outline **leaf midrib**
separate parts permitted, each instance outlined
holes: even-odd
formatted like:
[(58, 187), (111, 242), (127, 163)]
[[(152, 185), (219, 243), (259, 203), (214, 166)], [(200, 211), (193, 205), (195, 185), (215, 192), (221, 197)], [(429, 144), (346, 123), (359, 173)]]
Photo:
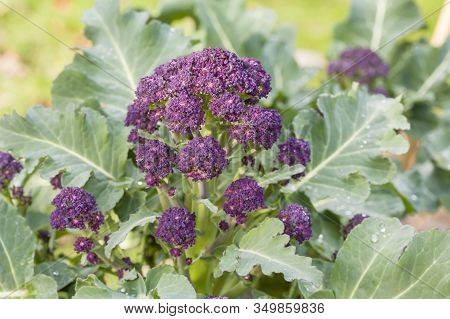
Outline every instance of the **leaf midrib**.
[(372, 35), (371, 42), (370, 46), (372, 50), (376, 50), (380, 44), (380, 43), (382, 36), (383, 24), (385, 16), (387, 4), (387, 0), (379, 0), (377, 3), (377, 8), (374, 21), (374, 25)]
[(214, 12), (210, 7), (207, 0), (202, 5), (205, 10), (206, 13), (213, 27), (216, 31), (223, 43), (225, 47), (226, 48), (234, 52), (237, 52), (233, 45), (232, 45), (231, 41), (226, 34), (226, 33), (222, 27), (220, 22)]
[(447, 67), (450, 63), (450, 51), (449, 53), (448, 51), (443, 60), (436, 68), (431, 75), (427, 78), (419, 89), (418, 91), (418, 95), (422, 96), (423, 95), (432, 87), (439, 78), (441, 74), (445, 73)]
[(39, 142), (49, 145), (66, 152), (78, 158), (82, 161), (84, 162), (95, 169), (95, 170), (100, 172), (107, 177), (113, 180), (116, 180), (116, 177), (112, 175), (104, 169), (93, 162), (87, 158), (59, 144), (56, 144), (48, 140), (36, 138), (29, 135), (17, 133), (18, 132), (12, 132), (13, 134)]
[(19, 287), (19, 283), (18, 283), (14, 267), (13, 266), (11, 258), (5, 244), (4, 243), (3, 239), (0, 235), (0, 245), (4, 251), (9, 264), (9, 266), (11, 270), (11, 272), (15, 285), (16, 288)]

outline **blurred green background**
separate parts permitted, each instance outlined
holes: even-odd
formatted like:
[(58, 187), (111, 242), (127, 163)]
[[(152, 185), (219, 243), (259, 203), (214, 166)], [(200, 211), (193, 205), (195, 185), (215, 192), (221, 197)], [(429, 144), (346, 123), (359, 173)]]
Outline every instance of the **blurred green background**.
[[(14, 110), (22, 114), (31, 106), (37, 104), (50, 105), (50, 96), (51, 84), (53, 80), (66, 64), (70, 63), (74, 53), (50, 36), (40, 30), (21, 17), (9, 10), (2, 2), (10, 6), (63, 42), (75, 48), (89, 46), (89, 42), (83, 37), (83, 26), (80, 20), (82, 12), (95, 4), (93, 0), (0, 0), (0, 114), (8, 113)], [(267, 7), (275, 11), (278, 15), (278, 24), (290, 23), (294, 25), (297, 31), (297, 43), (298, 47), (321, 52), (326, 52), (330, 44), (334, 24), (346, 18), (348, 12), (350, 0), (247, 0), (249, 7)], [(156, 12), (158, 5), (158, 0), (121, 0), (122, 7), (134, 6)], [(423, 15), (430, 13), (442, 4), (442, 0), (416, 0)], [(437, 14), (427, 20), (430, 33), (437, 19)]]

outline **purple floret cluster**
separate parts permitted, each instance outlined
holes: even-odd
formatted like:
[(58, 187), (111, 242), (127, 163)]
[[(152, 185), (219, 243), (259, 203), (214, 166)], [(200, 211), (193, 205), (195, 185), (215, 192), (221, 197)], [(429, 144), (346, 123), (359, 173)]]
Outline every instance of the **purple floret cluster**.
[[(191, 213), (186, 208), (173, 207), (166, 210), (160, 217), (158, 226), (155, 232), (155, 237), (160, 239), (164, 242), (171, 245), (176, 249), (186, 249), (193, 245), (194, 245), (196, 236), (195, 229), (196, 224), (195, 219), (195, 214)], [(178, 252), (174, 250), (171, 254), (176, 256)]]
[(136, 152), (136, 161), (137, 165), (146, 175), (146, 182), (151, 187), (159, 185), (161, 179), (171, 174), (174, 165), (176, 161), (176, 153), (166, 144), (158, 140), (148, 140), (139, 146)]
[(243, 178), (235, 181), (228, 186), (224, 194), (225, 201), (223, 207), (226, 214), (235, 218), (237, 224), (242, 224), (246, 221), (248, 213), (261, 208), (265, 208), (264, 193), (263, 188), (258, 185), (256, 181), (248, 177)]
[(104, 221), (104, 217), (102, 213), (98, 211), (95, 198), (89, 192), (77, 187), (69, 187), (67, 188), (63, 188), (57, 196), (53, 199), (52, 204), (56, 209), (51, 213), (50, 220), (50, 224), (54, 229), (63, 230), (67, 228), (74, 228), (82, 230), (88, 228), (96, 233)]
[(14, 176), (20, 172), (23, 168), (22, 164), (14, 158), (11, 154), (4, 152), (0, 152), (0, 189), (6, 186), (12, 180)]
[(242, 144), (246, 144), (251, 143), (256, 145), (260, 145), (266, 149), (270, 149), (277, 140), (281, 134), (282, 122), (280, 114), (275, 110), (266, 108), (259, 106), (250, 106), (245, 112), (238, 123), (229, 128), (229, 133), (232, 138)]
[(77, 237), (74, 244), (74, 248), (75, 252), (80, 253), (84, 253), (82, 252), (88, 253), (91, 251), (94, 245), (94, 243), (90, 238), (84, 237)]
[(344, 240), (345, 240), (353, 229), (358, 225), (362, 223), (365, 219), (370, 217), (364, 214), (356, 214), (356, 215), (352, 217), (349, 221), (343, 228), (342, 232)]
[[(291, 166), (298, 164), (301, 164), (305, 166), (310, 162), (311, 151), (309, 142), (303, 139), (299, 139), (292, 137), (285, 142), (279, 145), (279, 150), (278, 161), (283, 164)], [(304, 173), (300, 173), (293, 176), (294, 178), (298, 178), (304, 175)]]
[(385, 78), (389, 72), (389, 66), (373, 51), (367, 48), (352, 48), (343, 51), (340, 56), (339, 59), (331, 62), (328, 67), (328, 74), (341, 76), (353, 81), (368, 85), (378, 78)]
[(302, 206), (298, 204), (288, 204), (285, 208), (281, 209), (277, 216), (284, 224), (284, 233), (291, 237), (293, 239), (295, 239), (300, 243), (311, 238), (312, 232), (311, 223), (311, 219), (310, 214), (307, 208)]
[(226, 158), (226, 151), (221, 147), (219, 143), (209, 136), (204, 137), (197, 137), (188, 142), (180, 151), (178, 155), (178, 167), (183, 174), (194, 181), (208, 180), (220, 175), (223, 170), (227, 167), (228, 161)]
[(156, 68), (153, 74), (142, 78), (136, 91), (134, 102), (129, 106), (125, 124), (134, 127), (129, 137), (129, 141), (135, 143), (144, 141), (139, 137), (139, 130), (152, 134), (157, 129), (159, 121), (164, 121), (171, 132), (187, 135), (199, 130), (205, 121), (206, 104), (214, 116), (221, 118), (228, 122), (237, 122), (245, 112), (249, 105), (254, 105), (262, 98), (267, 97), (271, 90), (271, 77), (257, 60), (250, 58), (239, 58), (236, 54), (220, 48), (208, 48), (184, 57), (177, 58)]

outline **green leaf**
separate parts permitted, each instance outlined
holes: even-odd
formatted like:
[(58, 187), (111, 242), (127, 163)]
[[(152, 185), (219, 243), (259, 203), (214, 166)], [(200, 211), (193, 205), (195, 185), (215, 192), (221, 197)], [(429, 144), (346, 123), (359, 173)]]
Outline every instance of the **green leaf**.
[(81, 287), (76, 293), (73, 297), (73, 299), (134, 299), (131, 297), (116, 291), (110, 289), (106, 289), (95, 287)]
[(158, 284), (158, 283), (164, 274), (177, 274), (172, 266), (164, 265), (160, 265), (150, 269), (150, 270), (147, 274), (145, 283), (148, 291), (150, 292), (156, 288)]
[(144, 209), (137, 213), (130, 215), (130, 218), (125, 222), (120, 223), (118, 231), (112, 233), (105, 248), (105, 253), (107, 257), (110, 257), (113, 249), (123, 241), (124, 241), (128, 233), (132, 231), (136, 227), (145, 225), (152, 222), (156, 221), (157, 214), (149, 212)]
[(274, 24), (276, 16), (273, 12), (264, 9), (248, 10), (245, 9), (245, 2), (242, 0), (232, 0), (228, 1), (214, 0), (205, 1), (197, 0), (195, 3), (195, 7), (194, 11), (200, 22), (201, 27), (206, 30), (205, 46), (210, 47), (221, 47), (241, 55), (245, 55), (245, 43), (253, 34), (268, 34)]
[[(337, 47), (367, 47), (376, 50), (388, 42), (404, 36), (420, 27), (424, 23), (420, 22), (421, 16), (417, 7), (413, 0), (397, 0), (393, 1), (387, 0), (380, 0), (376, 1), (370, 0), (352, 0), (351, 5), (350, 14), (347, 20), (336, 27), (334, 34)], [(386, 54), (392, 49), (393, 45), (387, 45), (381, 49), (381, 54)]]
[(36, 241), (35, 237), (25, 221), (14, 208), (5, 204), (0, 201), (0, 294), (8, 298), (8, 294), (13, 294), (18, 290), (23, 289), (23, 285), (31, 279), (33, 275), (34, 252), (36, 248)]
[(213, 213), (217, 213), (219, 210), (219, 208), (212, 203), (209, 199), (198, 199), (197, 202), (202, 204), (206, 207)]
[(52, 277), (56, 281), (57, 285), (57, 289), (59, 290), (65, 287), (73, 281), (74, 281), (77, 275), (75, 271), (65, 263), (61, 260), (57, 261), (45, 262), (39, 264), (35, 266), (34, 270), (35, 274), (43, 274)]
[(371, 188), (370, 194), (366, 201), (354, 204), (348, 203), (342, 206), (337, 198), (333, 198), (327, 202), (323, 202), (318, 208), (319, 210), (328, 209), (339, 215), (349, 218), (356, 214), (363, 213), (366, 215), (374, 217), (399, 217), (405, 212), (405, 206), (403, 202), (393, 189), (386, 186), (381, 186), (373, 185)]
[(127, 107), (132, 101), (140, 78), (151, 73), (157, 66), (174, 58), (185, 54), (190, 51), (189, 39), (183, 36), (180, 31), (175, 31), (168, 26), (154, 20), (148, 23), (149, 13), (144, 11), (130, 10), (123, 14), (119, 13), (119, 0), (98, 0), (93, 8), (87, 11), (82, 19), (86, 26), (85, 36), (94, 43), (92, 47), (83, 50), (82, 56), (76, 55), (73, 63), (67, 66), (55, 81), (52, 89), (53, 101), (55, 105), (64, 107), (73, 103), (77, 104), (88, 99), (97, 99), (105, 109), (106, 113), (110, 116), (122, 120), (125, 116)]
[[(128, 152), (127, 131), (121, 124), (107, 119), (92, 109), (69, 107), (64, 110), (58, 110), (41, 107), (35, 107), (29, 110), (25, 118), (15, 114), (3, 117), (0, 121), (0, 134), (5, 137), (0, 140), (0, 148), (12, 150), (20, 156), (30, 160), (46, 159), (41, 170), (46, 179), (64, 170), (63, 181), (64, 186), (83, 186), (93, 173), (96, 178), (94, 182), (89, 183), (92, 189), (95, 183), (99, 184), (104, 192), (115, 192), (113, 197), (116, 202), (122, 195), (124, 189), (128, 184), (124, 177)], [(111, 208), (115, 203), (105, 202), (100, 199), (99, 206), (103, 209)], [(121, 184), (118, 190), (116, 184)]]
[(196, 293), (194, 289), (189, 281), (185, 276), (176, 274), (167, 273), (163, 274), (156, 287), (158, 295), (161, 299), (196, 299)]
[(449, 124), (445, 124), (431, 131), (425, 136), (424, 141), (424, 145), (427, 150), (430, 154), (433, 159), (439, 167), (445, 170), (450, 170), (450, 133)]
[(38, 274), (31, 279), (23, 288), (28, 292), (25, 298), (30, 299), (58, 299), (57, 284), (55, 280), (51, 277), (43, 274)]
[(265, 187), (271, 184), (277, 183), (281, 181), (290, 180), (292, 176), (301, 173), (305, 170), (304, 166), (300, 164), (290, 166), (284, 165), (278, 170), (256, 177), (255, 179), (261, 187)]
[[(393, 64), (390, 74), (390, 78), (394, 85), (398, 94), (403, 94), (407, 96), (409, 100), (416, 99), (423, 99), (427, 96), (432, 96), (433, 90), (444, 83), (450, 72), (450, 40), (440, 48), (431, 47), (428, 43), (422, 41), (406, 46), (400, 46), (392, 60)], [(414, 65), (413, 69), (410, 65)]]
[(390, 99), (377, 95), (370, 95), (362, 89), (354, 89), (348, 94), (340, 94), (333, 96), (325, 94), (319, 98), (318, 105), (323, 117), (317, 114), (309, 117), (312, 122), (307, 131), (303, 132), (304, 136), (298, 136), (308, 139), (311, 145), (311, 160), (307, 167), (304, 177), (283, 187), (281, 191), (289, 193), (303, 191), (308, 195), (317, 209), (324, 203), (337, 199), (340, 205), (353, 205), (363, 203), (369, 195), (370, 184), (380, 185), (389, 182), (396, 172), (395, 166), (390, 159), (385, 157), (385, 152), (400, 154), (406, 152), (408, 148), (408, 142), (394, 131), (398, 129), (408, 129), (409, 125), (406, 119), (402, 114), (403, 107), (397, 99)]
[(321, 272), (311, 265), (311, 258), (302, 256), (296, 255), (294, 246), (286, 246), (290, 240), (288, 235), (282, 235), (284, 227), (283, 223), (277, 219), (271, 218), (267, 218), (257, 227), (251, 230), (240, 239), (238, 246), (232, 245), (227, 248), (219, 264), (215, 274), (216, 277), (221, 276), (224, 271), (231, 272), (236, 271), (238, 275), (243, 276), (247, 275), (256, 265), (260, 265), (262, 272), (266, 275), (270, 275), (273, 273), (282, 273), (286, 281), (300, 280), (308, 282), (316, 287), (320, 287), (322, 276)]
[(331, 284), (337, 298), (388, 298), (392, 299), (401, 298), (450, 298), (450, 283), (448, 275), (450, 264), (450, 232), (438, 230), (420, 233), (413, 238), (414, 232), (412, 227), (403, 225), (396, 219), (369, 218), (353, 230), (345, 242), (339, 253), (331, 275)]
[(145, 201), (147, 194), (145, 191), (133, 190), (126, 191), (124, 195), (115, 208), (115, 212), (119, 215), (120, 220), (123, 221), (127, 220), (131, 214), (133, 214), (139, 210), (145, 203)]

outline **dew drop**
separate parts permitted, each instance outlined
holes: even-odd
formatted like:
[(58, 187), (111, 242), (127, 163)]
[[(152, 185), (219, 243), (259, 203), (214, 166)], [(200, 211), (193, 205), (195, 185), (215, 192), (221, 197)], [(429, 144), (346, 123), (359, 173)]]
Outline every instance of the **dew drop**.
[(368, 143), (367, 140), (364, 140), (363, 143), (365, 145)]
[(386, 234), (383, 234), (382, 237), (385, 238), (387, 237)]
[(324, 242), (323, 241), (323, 234), (320, 234), (318, 237), (317, 241), (320, 243)]
[(412, 201), (417, 201), (418, 198), (416, 194), (412, 194), (410, 197)]
[(138, 181), (137, 183), (140, 187), (141, 185), (142, 187), (143, 183), (142, 181)]
[(123, 293), (127, 290), (125, 288), (121, 288), (120, 291), (121, 292)]
[(379, 239), (378, 235), (374, 234), (371, 236), (371, 242), (373, 243), (377, 243)]
[(55, 276), (58, 276), (59, 274), (59, 272), (58, 271), (54, 271), (51, 273)]
[(379, 225), (379, 228), (381, 233), (385, 233), (386, 231), (385, 225), (382, 223)]

